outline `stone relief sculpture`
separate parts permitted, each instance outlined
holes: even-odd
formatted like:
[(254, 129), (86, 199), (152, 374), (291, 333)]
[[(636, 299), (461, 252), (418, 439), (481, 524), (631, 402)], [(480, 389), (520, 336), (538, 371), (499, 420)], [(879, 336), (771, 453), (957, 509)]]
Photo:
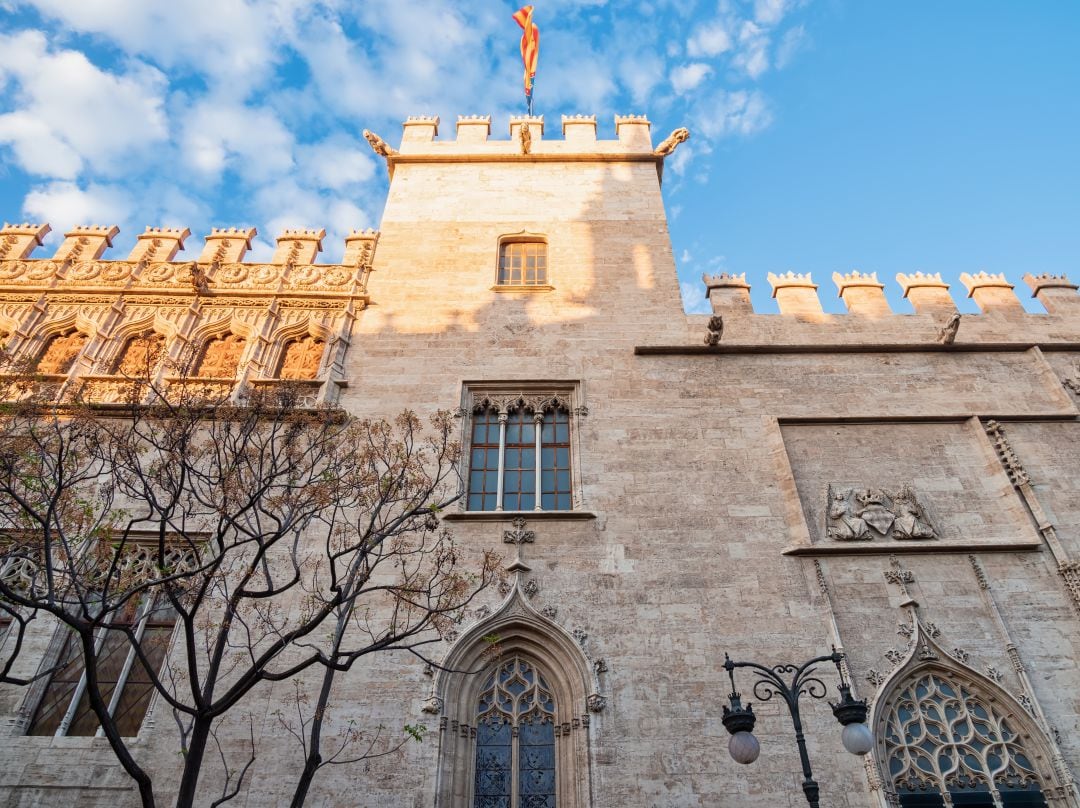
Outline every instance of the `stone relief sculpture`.
[(938, 537), (923, 507), (918, 501), (914, 491), (908, 484), (894, 492), (876, 488), (835, 488), (830, 484), (828, 491), (828, 505), (826, 521), (826, 537), (838, 541), (870, 541), (879, 536), (896, 540), (925, 540)]
[(531, 143), (532, 143), (530, 127), (528, 122), (522, 122), (520, 128), (520, 142), (521, 154), (526, 155), (531, 154)]
[(689, 139), (690, 133), (686, 127), (681, 127), (676, 129), (664, 140), (655, 147), (653, 154), (659, 156), (668, 156), (672, 154), (679, 145)]

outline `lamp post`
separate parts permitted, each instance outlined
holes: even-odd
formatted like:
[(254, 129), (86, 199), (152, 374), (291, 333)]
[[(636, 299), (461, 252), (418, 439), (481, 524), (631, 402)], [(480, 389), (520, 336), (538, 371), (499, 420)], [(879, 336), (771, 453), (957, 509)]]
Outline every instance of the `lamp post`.
[(804, 777), (802, 788), (811, 808), (819, 808), (819, 787), (813, 777), (806, 747), (798, 700), (804, 695), (818, 700), (826, 697), (828, 689), (818, 676), (816, 665), (823, 662), (832, 662), (836, 667), (840, 678), (838, 702), (830, 705), (836, 718), (843, 727), (841, 738), (844, 748), (853, 754), (861, 756), (871, 752), (874, 737), (866, 725), (867, 701), (852, 698), (850, 684), (846, 682), (840, 664), (845, 655), (834, 648), (830, 655), (816, 657), (800, 665), (782, 664), (770, 668), (754, 662), (733, 662), (726, 653), (724, 666), (731, 681), (730, 705), (723, 708), (723, 724), (732, 736), (729, 743), (729, 752), (735, 761), (742, 764), (754, 763), (760, 753), (760, 744), (752, 733), (756, 721), (751, 702), (744, 707), (735, 685), (734, 672), (735, 668), (750, 668), (758, 678), (753, 687), (753, 692), (758, 701), (768, 701), (778, 695), (786, 703), (792, 719)]

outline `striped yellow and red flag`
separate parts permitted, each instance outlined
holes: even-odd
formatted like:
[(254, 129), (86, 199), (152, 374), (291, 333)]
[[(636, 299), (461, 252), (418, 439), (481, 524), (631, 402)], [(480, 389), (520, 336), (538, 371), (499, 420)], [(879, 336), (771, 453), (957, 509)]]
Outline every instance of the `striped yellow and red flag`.
[(520, 46), (524, 69), (524, 84), (525, 94), (529, 104), (531, 114), (531, 100), (533, 85), (537, 67), (539, 46), (539, 30), (533, 22), (533, 16), (534, 6), (526, 5), (513, 14), (513, 18), (523, 30)]

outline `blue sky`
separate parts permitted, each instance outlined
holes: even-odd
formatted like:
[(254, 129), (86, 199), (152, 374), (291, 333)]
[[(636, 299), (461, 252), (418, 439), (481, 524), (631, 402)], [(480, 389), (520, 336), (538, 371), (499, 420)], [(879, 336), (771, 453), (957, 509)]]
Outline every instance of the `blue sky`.
[[(1024, 272), (1080, 272), (1080, 2), (997, 0), (706, 0), (621, 2), (538, 0), (536, 16), (542, 35), (535, 110), (555, 123), (563, 113), (597, 113), (602, 137), (614, 137), (612, 114), (645, 112), (653, 119), (655, 139), (684, 124), (693, 132), (665, 173), (665, 193), (680, 278), (688, 310), (705, 310), (700, 275), (719, 271), (746, 272), (758, 310), (773, 311), (767, 272), (813, 272), (828, 310), (843, 311), (830, 276), (835, 271), (876, 271), (894, 300), (896, 272), (941, 272), (964, 310), (975, 311), (958, 280), (961, 271), (1004, 272), (1025, 296)], [(191, 227), (188, 254), (196, 253), (209, 226), (257, 225), (261, 235), (253, 257), (268, 257), (274, 237), (286, 226), (327, 228), (325, 261), (340, 258), (342, 235), (353, 227), (377, 226), (386, 190), (386, 174), (359, 134), (368, 127), (395, 143), (406, 114), (438, 113), (449, 133), (457, 114), (491, 113), (498, 136), (522, 105), (514, 3), (437, 0), (0, 0), (0, 219), (49, 221), (58, 232), (77, 223), (117, 223), (123, 230), (113, 256), (123, 256), (145, 224)]]

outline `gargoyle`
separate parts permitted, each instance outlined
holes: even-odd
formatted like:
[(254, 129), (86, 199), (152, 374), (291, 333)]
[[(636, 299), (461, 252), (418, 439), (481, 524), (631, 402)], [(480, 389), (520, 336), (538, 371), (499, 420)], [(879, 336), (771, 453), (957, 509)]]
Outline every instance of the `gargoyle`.
[(528, 122), (522, 122), (520, 128), (520, 140), (521, 152), (523, 155), (527, 155), (531, 153), (531, 134)]
[(718, 346), (723, 332), (723, 319), (721, 315), (712, 315), (708, 322), (708, 331), (705, 337), (705, 343), (707, 346), (714, 347)]
[(961, 314), (957, 311), (949, 319), (946, 324), (939, 333), (938, 338), (938, 342), (947, 345), (951, 345), (955, 340), (961, 320)]
[(379, 136), (372, 131), (364, 129), (363, 135), (377, 155), (388, 158), (398, 153), (396, 150), (388, 144)]
[(676, 129), (664, 140), (655, 148), (653, 154), (659, 156), (667, 156), (672, 154), (680, 143), (684, 142), (689, 139), (690, 133), (686, 127), (681, 127)]

